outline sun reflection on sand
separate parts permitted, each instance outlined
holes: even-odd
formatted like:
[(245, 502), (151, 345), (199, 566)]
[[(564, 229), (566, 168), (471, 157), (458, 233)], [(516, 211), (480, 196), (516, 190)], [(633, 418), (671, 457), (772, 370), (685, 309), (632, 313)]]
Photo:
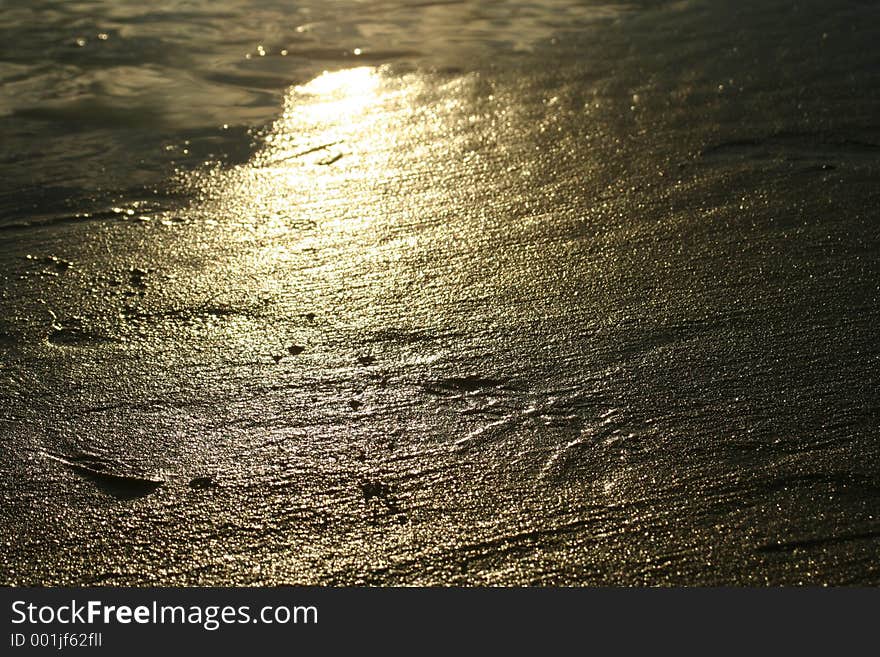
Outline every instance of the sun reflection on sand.
[(380, 76), (374, 67), (360, 67), (356, 68), (332, 72), (326, 72), (304, 85), (298, 85), (293, 88), (293, 94), (312, 96), (317, 99), (326, 111), (326, 103), (340, 104), (342, 107), (330, 109), (330, 113), (335, 112), (340, 115), (357, 110), (370, 104), (377, 96), (377, 91), (380, 87)]
[(313, 170), (309, 172), (310, 178), (319, 184), (327, 175), (343, 170), (350, 171), (352, 156), (361, 157), (381, 150), (391, 137), (386, 128), (377, 129), (393, 108), (389, 107), (394, 95), (388, 85), (383, 83), (381, 72), (371, 66), (332, 72), (326, 72), (306, 84), (292, 87), (287, 94), (282, 115), (265, 138), (265, 148), (258, 153), (252, 164), (259, 167), (282, 166), (290, 171), (293, 162), (329, 167), (319, 174)]
[[(462, 121), (450, 119), (460, 112), (456, 103), (424, 102), (426, 81), (417, 74), (392, 75), (381, 67), (361, 67), (323, 73), (309, 82), (288, 88), (281, 115), (258, 139), (257, 150), (248, 163), (226, 169), (217, 168), (196, 172), (190, 180), (202, 199), (196, 211), (230, 229), (226, 237), (250, 246), (236, 250), (225, 264), (225, 278), (255, 277), (263, 280), (262, 289), (284, 298), (306, 286), (317, 294), (346, 297), (353, 271), (368, 272), (374, 294), (387, 296), (413, 276), (400, 269), (420, 239), (418, 233), (400, 230), (424, 221), (417, 200), (400, 196), (401, 182), (427, 176), (418, 154), (426, 143), (448, 145)], [(369, 313), (358, 321), (369, 321)]]

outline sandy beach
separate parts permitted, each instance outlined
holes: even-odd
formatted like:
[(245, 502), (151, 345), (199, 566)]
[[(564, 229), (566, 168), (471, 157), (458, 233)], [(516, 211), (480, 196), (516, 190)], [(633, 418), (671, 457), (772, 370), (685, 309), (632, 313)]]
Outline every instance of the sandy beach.
[(716, 585), (880, 584), (880, 435), (878, 431), (880, 244), (880, 9), (871, 1), (571, 3), (319, 3), (171, 2), (161, 13), (132, 2), (4, 3), (0, 115), (0, 584), (128, 585)]

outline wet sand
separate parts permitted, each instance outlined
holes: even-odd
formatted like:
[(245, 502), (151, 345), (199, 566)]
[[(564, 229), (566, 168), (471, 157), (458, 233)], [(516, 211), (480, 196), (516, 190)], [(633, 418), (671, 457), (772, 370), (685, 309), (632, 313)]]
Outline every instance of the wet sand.
[[(8, 584), (684, 584), (876, 584), (880, 579), (880, 455), (877, 420), (880, 164), (878, 12), (869, 2), (747, 3), (683, 2), (600, 11), (569, 29), (547, 23), (529, 43), (493, 50), (389, 54), (301, 74), (275, 90), (268, 119), (249, 106), (239, 122), (162, 127), (143, 116), (113, 133), (105, 117), (89, 133), (79, 104), (10, 110), (2, 187), (0, 330), (0, 487), (2, 491), (0, 580)], [(92, 136), (93, 145), (71, 163), (68, 149)]]

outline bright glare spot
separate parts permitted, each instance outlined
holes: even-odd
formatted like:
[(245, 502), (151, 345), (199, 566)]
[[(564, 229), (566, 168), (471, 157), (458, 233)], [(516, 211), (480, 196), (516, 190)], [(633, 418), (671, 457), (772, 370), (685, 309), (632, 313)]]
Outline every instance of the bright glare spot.
[[(288, 97), (286, 117), (290, 118), (294, 115), (296, 121), (334, 127), (337, 131), (345, 131), (359, 121), (365, 111), (379, 102), (381, 95), (381, 77), (373, 67), (361, 67), (333, 72), (326, 72), (304, 85), (296, 86)], [(362, 130), (373, 121), (369, 120), (365, 123), (358, 123), (358, 130)]]
[(355, 98), (373, 94), (380, 84), (379, 77), (372, 67), (360, 67), (334, 72), (325, 72), (307, 84), (295, 87), (294, 91), (303, 94)]

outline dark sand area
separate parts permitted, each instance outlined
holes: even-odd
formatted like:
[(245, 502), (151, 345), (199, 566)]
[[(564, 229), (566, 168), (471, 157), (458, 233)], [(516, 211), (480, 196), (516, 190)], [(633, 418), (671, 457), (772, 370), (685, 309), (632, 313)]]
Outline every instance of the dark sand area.
[(229, 0), (162, 18), (133, 3), (13, 3), (0, 14), (9, 49), (0, 63), (0, 204), (0, 582), (7, 584), (880, 584), (880, 439), (877, 392), (880, 369), (880, 8), (873, 2), (474, 3), (382, 4), (333, 13), (316, 2), (305, 18), (283, 3), (265, 2), (262, 14)]

